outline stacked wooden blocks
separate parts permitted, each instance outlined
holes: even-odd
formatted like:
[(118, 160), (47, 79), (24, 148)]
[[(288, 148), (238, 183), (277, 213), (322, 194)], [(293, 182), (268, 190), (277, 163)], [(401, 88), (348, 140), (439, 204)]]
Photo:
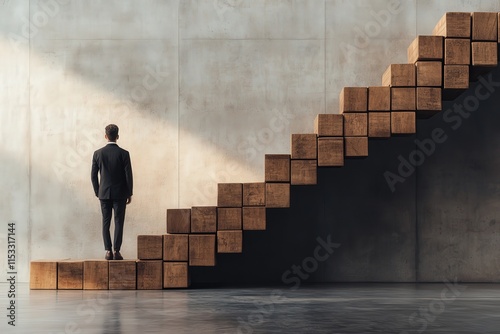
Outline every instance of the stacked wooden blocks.
[(318, 114), (314, 123), (314, 129), (317, 136), (317, 152), (318, 166), (323, 167), (338, 167), (344, 165), (344, 118), (342, 114)]
[(290, 155), (281, 154), (279, 155), (271, 155), (267, 154), (265, 157), (265, 195), (266, 207), (271, 208), (286, 208), (290, 206)]
[(218, 216), (219, 214), (217, 230), (217, 253), (241, 253), (243, 240), (242, 230), (243, 184), (239, 183), (222, 183), (218, 185)]

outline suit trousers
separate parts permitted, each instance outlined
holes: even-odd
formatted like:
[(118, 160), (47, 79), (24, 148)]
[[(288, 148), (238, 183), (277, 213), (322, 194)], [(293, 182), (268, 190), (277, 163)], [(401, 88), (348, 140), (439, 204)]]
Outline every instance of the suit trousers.
[[(114, 243), (114, 250), (119, 251), (121, 247), (123, 236), (123, 228), (125, 215), (126, 205), (126, 199), (100, 199), (102, 215), (102, 232), (105, 250), (112, 251), (112, 246)], [(112, 245), (110, 234), (110, 227), (112, 215), (114, 210), (114, 219), (115, 223), (114, 236), (114, 241)]]

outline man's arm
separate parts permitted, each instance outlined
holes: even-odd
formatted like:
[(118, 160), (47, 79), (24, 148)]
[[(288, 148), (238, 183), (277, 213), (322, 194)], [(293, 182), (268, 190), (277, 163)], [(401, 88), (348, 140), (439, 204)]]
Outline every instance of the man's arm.
[(94, 153), (92, 161), (91, 176), (91, 180), (96, 197), (97, 195), (98, 197), (99, 187), (99, 183), (98, 176), (99, 166), (97, 162), (97, 158), (95, 153)]
[(131, 198), (133, 194), (133, 176), (131, 163), (130, 158), (130, 156), (128, 152), (126, 152), (124, 163), (124, 166), (126, 181), (129, 192), (127, 200), (127, 204), (131, 203)]

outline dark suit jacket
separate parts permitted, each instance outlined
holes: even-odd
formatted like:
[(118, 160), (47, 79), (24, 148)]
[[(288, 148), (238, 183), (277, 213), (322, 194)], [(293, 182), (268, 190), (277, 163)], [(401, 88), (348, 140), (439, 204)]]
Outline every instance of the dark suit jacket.
[[(94, 152), (92, 163), (91, 179), (95, 194), (100, 199), (125, 199), (133, 195), (133, 181), (132, 170), (129, 152), (119, 147), (115, 144), (109, 144)], [(98, 179), (98, 172), (100, 172), (100, 183)]]

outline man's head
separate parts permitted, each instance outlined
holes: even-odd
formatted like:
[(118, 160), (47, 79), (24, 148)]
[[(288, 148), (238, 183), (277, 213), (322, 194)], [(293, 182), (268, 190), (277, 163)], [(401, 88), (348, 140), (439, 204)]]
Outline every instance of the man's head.
[(119, 129), (117, 125), (113, 124), (110, 124), (106, 126), (105, 131), (105, 137), (110, 141), (115, 142), (119, 137), (118, 132), (119, 134)]

